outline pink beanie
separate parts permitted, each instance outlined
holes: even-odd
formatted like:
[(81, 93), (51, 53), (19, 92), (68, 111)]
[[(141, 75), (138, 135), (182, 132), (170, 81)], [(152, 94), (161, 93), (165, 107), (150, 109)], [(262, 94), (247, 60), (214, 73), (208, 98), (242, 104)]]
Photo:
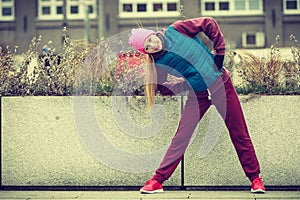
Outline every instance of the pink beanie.
[(144, 50), (144, 44), (147, 37), (151, 35), (157, 33), (153, 31), (148, 29), (143, 28), (139, 28), (137, 29), (132, 29), (130, 38), (129, 39), (129, 45), (133, 46), (135, 48), (139, 51), (145, 54), (147, 53)]

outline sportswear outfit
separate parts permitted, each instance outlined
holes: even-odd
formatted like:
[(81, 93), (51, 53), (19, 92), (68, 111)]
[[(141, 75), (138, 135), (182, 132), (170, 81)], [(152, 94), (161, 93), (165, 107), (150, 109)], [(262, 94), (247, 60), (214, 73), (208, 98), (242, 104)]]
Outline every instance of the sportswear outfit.
[[(177, 131), (162, 161), (155, 174), (140, 191), (146, 193), (163, 192), (162, 183), (168, 179), (173, 174), (189, 144), (190, 140), (197, 125), (211, 105), (214, 105), (222, 117), (228, 130), (242, 167), (246, 175), (252, 183), (252, 188), (253, 192), (265, 192), (260, 176), (260, 167), (247, 127), (241, 106), (235, 89), (233, 85), (228, 71), (222, 65), (225, 53), (225, 43), (224, 38), (216, 21), (212, 18), (208, 17), (203, 18), (197, 18), (181, 21), (177, 21), (164, 30), (160, 37), (163, 43), (163, 51), (151, 55), (154, 59), (158, 75), (158, 91), (163, 95), (171, 95), (179, 93), (185, 90), (189, 91), (182, 115), (179, 123)], [(197, 37), (200, 32), (204, 32), (213, 43), (214, 50), (214, 54), (210, 52), (207, 48)], [(171, 82), (166, 82), (168, 73), (177, 77), (177, 81)]]

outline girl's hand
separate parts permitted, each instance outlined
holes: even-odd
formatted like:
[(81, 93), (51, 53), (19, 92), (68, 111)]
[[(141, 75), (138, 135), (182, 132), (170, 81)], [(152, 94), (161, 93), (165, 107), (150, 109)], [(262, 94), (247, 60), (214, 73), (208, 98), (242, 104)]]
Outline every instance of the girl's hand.
[(219, 70), (221, 70), (223, 67), (224, 55), (215, 55), (214, 58), (214, 62), (216, 66), (218, 69)]

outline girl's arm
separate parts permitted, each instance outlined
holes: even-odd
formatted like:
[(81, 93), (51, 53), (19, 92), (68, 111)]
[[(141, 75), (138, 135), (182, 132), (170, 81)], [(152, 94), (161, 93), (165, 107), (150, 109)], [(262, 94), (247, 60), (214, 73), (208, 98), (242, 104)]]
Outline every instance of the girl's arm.
[(167, 80), (168, 73), (163, 70), (157, 67), (157, 74), (158, 80), (157, 89), (161, 95), (166, 96), (170, 96), (178, 94), (188, 89), (189, 89), (189, 87), (187, 83), (184, 79), (185, 78), (177, 78), (169, 82)]
[(201, 18), (196, 18), (180, 21), (178, 21), (172, 24), (173, 28), (179, 32), (189, 37), (194, 37), (201, 32), (204, 32), (214, 44), (214, 47), (215, 55), (225, 55), (225, 41), (222, 33), (217, 23), (213, 18), (209, 17), (199, 17)]

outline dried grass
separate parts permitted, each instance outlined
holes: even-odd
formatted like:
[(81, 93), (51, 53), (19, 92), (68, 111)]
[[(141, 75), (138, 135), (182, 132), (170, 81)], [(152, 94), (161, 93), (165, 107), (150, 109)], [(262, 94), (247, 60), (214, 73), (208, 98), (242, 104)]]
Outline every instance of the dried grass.
[[(48, 51), (40, 55), (41, 45), (41, 37), (33, 38), (27, 51), (22, 54), (23, 60), (19, 64), (16, 58), (17, 46), (13, 49), (7, 47), (0, 50), (0, 96), (52, 95), (58, 96), (77, 95), (143, 95), (144, 91), (144, 80), (143, 57), (135, 52), (123, 53), (124, 58), (120, 60), (118, 56), (112, 54), (108, 46), (110, 45), (102, 41), (101, 45), (97, 44), (88, 44), (83, 41), (78, 41), (70, 40), (67, 36), (67, 30), (64, 30), (63, 35), (65, 38), (62, 51), (57, 53), (50, 40), (47, 45)], [(271, 47), (267, 55), (263, 57), (255, 55), (246, 51), (231, 51), (228, 56), (225, 66), (230, 69), (235, 68), (238, 72), (239, 77), (242, 79), (242, 83), (235, 84), (237, 89), (238, 93), (243, 94), (255, 93), (256, 94), (300, 94), (300, 69), (299, 65), (300, 61), (299, 44), (295, 37), (291, 35), (290, 39), (293, 43), (291, 50), (292, 60), (289, 60), (282, 56), (279, 46), (279, 36)]]
[(295, 45), (291, 47), (291, 52), (293, 60), (289, 60), (281, 55), (281, 51), (279, 47), (280, 39), (281, 38), (277, 37), (275, 43), (271, 47), (266, 56), (259, 56), (249, 52), (247, 50), (241, 51), (238, 54), (236, 51), (229, 53), (229, 60), (227, 64), (229, 68), (236, 68), (239, 76), (242, 80), (242, 83), (236, 84), (237, 91), (240, 93), (245, 94), (253, 93), (258, 94), (266, 94), (270, 95), (283, 94), (300, 94), (300, 81), (299, 58), (299, 46), (296, 40), (294, 39)]

